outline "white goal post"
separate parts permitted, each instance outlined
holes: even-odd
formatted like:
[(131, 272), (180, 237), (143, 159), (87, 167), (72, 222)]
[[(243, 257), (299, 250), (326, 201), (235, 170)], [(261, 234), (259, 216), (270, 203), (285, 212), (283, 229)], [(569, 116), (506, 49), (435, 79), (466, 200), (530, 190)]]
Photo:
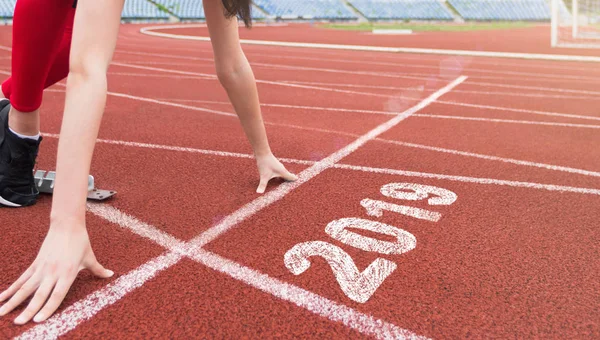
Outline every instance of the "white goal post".
[(551, 46), (556, 47), (589, 48), (600, 48), (600, 0), (551, 0)]

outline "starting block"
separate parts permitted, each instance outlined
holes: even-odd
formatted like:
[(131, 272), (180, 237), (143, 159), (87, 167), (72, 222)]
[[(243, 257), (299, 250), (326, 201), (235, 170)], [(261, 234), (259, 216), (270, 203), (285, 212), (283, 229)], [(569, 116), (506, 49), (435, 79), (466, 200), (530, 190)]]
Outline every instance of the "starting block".
[[(49, 171), (37, 170), (34, 174), (35, 183), (40, 193), (52, 194), (54, 189), (56, 174), (55, 172)], [(115, 191), (103, 190), (95, 188), (94, 177), (90, 175), (88, 177), (88, 194), (87, 198), (91, 200), (99, 201), (103, 201), (115, 195), (116, 193)]]

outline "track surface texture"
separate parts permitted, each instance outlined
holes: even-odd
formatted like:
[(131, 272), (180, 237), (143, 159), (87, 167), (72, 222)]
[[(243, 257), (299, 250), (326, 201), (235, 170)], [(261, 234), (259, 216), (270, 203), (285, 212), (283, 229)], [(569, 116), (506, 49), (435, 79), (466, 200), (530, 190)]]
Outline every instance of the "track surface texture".
[[(499, 338), (600, 339), (600, 229), (600, 67), (594, 63), (344, 51), (243, 45), (258, 81), (265, 122), (274, 153), (301, 178), (297, 183), (272, 182), (265, 196), (254, 193), (258, 180), (251, 150), (226, 95), (216, 79), (210, 43), (153, 37), (139, 33), (143, 25), (123, 25), (114, 61), (109, 70), (109, 97), (92, 167), (98, 187), (117, 190), (117, 197), (103, 203), (89, 205), (88, 228), (98, 259), (117, 274), (109, 280), (98, 280), (83, 271), (57, 313), (44, 324), (12, 325), (19, 310), (0, 320), (0, 338), (369, 338)], [(543, 53), (557, 53), (545, 47), (547, 26), (520, 30), (421, 34), (411, 37), (380, 37), (358, 32), (320, 31), (307, 25), (259, 27), (241, 33), (248, 39)], [(46, 195), (31, 209), (0, 209), (0, 290), (12, 283), (33, 259), (47, 230), (51, 198)], [(37, 168), (53, 171), (64, 98), (64, 84), (58, 84), (45, 91), (42, 126), (45, 136)], [(0, 71), (10, 73), (10, 27), (1, 27)], [(164, 29), (164, 33), (206, 36), (204, 28)], [(596, 55), (598, 51), (560, 50), (562, 54)]]

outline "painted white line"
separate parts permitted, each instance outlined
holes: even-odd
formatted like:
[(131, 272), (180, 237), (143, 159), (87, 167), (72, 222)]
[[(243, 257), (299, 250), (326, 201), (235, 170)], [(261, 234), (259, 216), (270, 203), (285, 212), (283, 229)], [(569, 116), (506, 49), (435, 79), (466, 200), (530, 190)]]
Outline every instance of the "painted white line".
[[(600, 97), (600, 92), (592, 91), (568, 89), (564, 89), (553, 87), (539, 87), (519, 85), (502, 84), (474, 81), (470, 80), (464, 84), (482, 86), (521, 89), (552, 92), (584, 94), (594, 96), (595, 98)], [(116, 62), (112, 62), (111, 64), (119, 66), (167, 73), (187, 75), (188, 76), (204, 77), (207, 79), (217, 79), (215, 74), (209, 74), (154, 67)], [(287, 81), (275, 81), (257, 80), (257, 83), (265, 83), (269, 84), (293, 87), (301, 87), (300, 85)], [(366, 92), (349, 91), (345, 93), (388, 97), (391, 95), (383, 95)], [(307, 86), (303, 88), (329, 91), (333, 91), (336, 89), (311, 86)], [(403, 77), (403, 78), (419, 80), (429, 80), (436, 76), (434, 75), (427, 77)], [(377, 73), (362, 72), (361, 75), (380, 76), (390, 76), (385, 74)], [(311, 70), (324, 71), (334, 71), (344, 73), (348, 73), (345, 71), (333, 70), (325, 69), (311, 68)]]
[[(170, 250), (170, 253), (155, 258), (100, 290), (77, 302), (66, 310), (23, 334), (19, 339), (26, 339), (43, 337), (53, 339), (68, 332), (103, 309), (141, 286), (159, 272), (173, 266), (186, 256), (214, 270), (222, 273), (283, 300), (291, 302), (317, 315), (342, 324), (359, 332), (381, 339), (397, 338), (416, 339), (427, 339), (414, 333), (360, 312), (291, 284), (286, 283), (202, 249), (196, 250), (189, 249), (187, 244), (173, 237), (110, 206), (97, 204), (91, 204), (87, 207), (96, 215), (129, 230), (138, 235), (149, 239)], [(102, 303), (93, 303), (99, 299)]]
[[(235, 158), (254, 159), (254, 155), (250, 154), (211, 150), (183, 147), (171, 146), (155, 144), (125, 141), (102, 139), (97, 139), (96, 142), (98, 143), (124, 146), (158, 150), (162, 150), (180, 152), (195, 153), (214, 156)], [(314, 161), (285, 158), (279, 158), (281, 162), (308, 165), (314, 165)], [(46, 138), (51, 138), (58, 139), (60, 134), (41, 133)]]
[[(600, 117), (550, 112), (542, 111), (538, 111), (505, 107), (472, 104), (448, 101), (437, 100), (434, 104), (439, 104), (487, 109), (503, 111), (509, 111), (527, 113), (539, 115), (552, 116), (576, 119), (593, 120), (600, 120)], [(364, 110), (329, 107), (304, 106), (294, 105), (261, 103), (261, 107), (272, 107), (318, 111), (346, 112), (353, 113), (360, 113), (386, 115), (395, 115), (399, 112), (391, 111)], [(176, 102), (180, 102), (203, 103), (223, 105), (230, 105), (229, 102), (212, 101), (188, 99), (159, 99), (164, 101), (169, 100)], [(453, 92), (458, 92), (458, 90), (454, 90)]]
[(372, 336), (378, 339), (428, 339), (412, 332), (362, 313), (343, 305), (293, 285), (281, 281), (210, 252), (200, 249), (192, 254), (193, 258), (197, 261), (216, 271), (226, 274), (251, 286), (286, 301), (291, 302), (315, 314), (345, 325), (363, 334)]
[(131, 292), (140, 287), (149, 280), (153, 278), (162, 271), (172, 266), (181, 260), (182, 256), (176, 253), (169, 252), (153, 259), (117, 279), (103, 288), (92, 293), (83, 299), (78, 301), (60, 313), (56, 314), (45, 322), (37, 325), (15, 338), (20, 340), (39, 339), (56, 339), (72, 330), (95, 315), (103, 309), (115, 303)]
[(446, 115), (424, 114), (415, 114), (414, 117), (424, 118), (445, 119), (476, 121), (499, 123), (523, 124), (528, 125), (536, 125), (549, 126), (566, 127), (581, 128), (600, 129), (600, 125), (590, 125), (580, 124), (562, 123), (548, 122), (532, 121), (516, 120), (502, 119), (498, 119), (479, 117), (450, 116)]
[[(310, 43), (282, 42), (272, 41), (240, 39), (241, 44), (291, 47), (344, 50), (357, 51), (387, 52), (398, 53), (432, 54), (447, 55), (456, 55), (482, 57), (527, 59), (546, 60), (570, 61), (600, 62), (600, 57), (547, 54), (518, 53), (475, 51), (440, 49), (412, 48), (402, 48), (371, 46)], [(209, 37), (194, 36), (171, 34), (159, 32), (154, 32), (154, 30), (163, 30), (168, 29), (163, 26), (155, 26), (151, 27), (145, 27), (140, 30), (141, 33), (153, 36), (183, 40), (210, 41)]]
[(518, 85), (499, 83), (494, 83), (475, 81), (470, 80), (467, 84), (466, 82), (465, 85), (477, 85), (487, 87), (498, 87), (516, 89), (524, 89), (529, 90), (544, 91), (565, 93), (569, 93), (586, 94), (596, 96), (600, 96), (600, 92), (596, 91), (592, 91), (572, 89), (567, 89), (555, 87), (544, 87), (534, 86)]
[(229, 116), (237, 118), (237, 115), (232, 113), (214, 110), (180, 104), (162, 101), (154, 99), (136, 96), (114, 92), (107, 92), (108, 95), (135, 100), (168, 106), (175, 107), (197, 111), (212, 113), (219, 115)]
[(300, 71), (309, 71), (333, 73), (343, 74), (360, 75), (375, 77), (396, 78), (402, 79), (425, 80), (440, 78), (440, 74), (430, 73), (401, 73), (379, 72), (357, 71), (338, 69), (323, 68), (319, 67), (297, 66), (262, 63), (253, 62), (252, 65), (254, 67), (258, 66), (267, 68)]
[[(331, 59), (320, 57), (307, 57), (266, 54), (249, 53), (248, 56), (257, 57), (283, 59), (309, 60), (314, 61), (357, 64), (364, 65), (389, 66), (400, 68), (414, 68), (438, 70), (461, 72), (487, 73), (492, 74), (507, 74), (519, 76), (524, 76), (548, 78), (559, 78), (562, 76), (556, 74), (556, 70), (561, 68), (557, 66), (549, 67), (537, 65), (529, 65), (530, 68), (551, 68), (554, 73), (538, 73), (484, 69), (471, 67), (471, 65), (480, 64), (507, 65), (523, 67), (525, 64), (487, 63), (482, 63), (477, 61), (467, 60), (460, 60), (457, 58), (453, 60), (444, 59), (424, 60), (430, 62), (429, 64), (407, 63), (376, 62), (368, 60), (346, 59), (339, 58), (335, 59)], [(588, 75), (566, 75), (566, 78), (598, 82), (597, 78)], [(396, 59), (424, 61), (422, 57), (420, 58), (409, 57), (407, 58), (398, 58)], [(455, 65), (460, 64), (458, 67), (453, 67), (443, 66), (443, 63), (448, 61)], [(580, 71), (588, 69), (579, 68), (574, 68)], [(573, 70), (573, 68), (564, 68), (568, 70)], [(472, 76), (478, 77), (476, 74)]]
[[(327, 107), (305, 106), (297, 105), (277, 104), (261, 103), (261, 106), (266, 107), (286, 108), (293, 109), (298, 109), (316, 111), (335, 111), (340, 112), (363, 113), (373, 114), (390, 115), (394, 115), (399, 114), (399, 112), (389, 111), (364, 110), (356, 109), (350, 109), (331, 107)], [(208, 101), (204, 100), (186, 99), (169, 99), (163, 98), (162, 100), (170, 100), (174, 102), (180, 102), (203, 103), (225, 105), (230, 105), (230, 102)]]
[(376, 141), (408, 147), (432, 151), (457, 155), (476, 158), (513, 164), (546, 169), (555, 171), (559, 171), (594, 177), (600, 177), (600, 172), (597, 172), (574, 168), (541, 163), (533, 162), (501, 157), (475, 153), (456, 150), (411, 143), (377, 138)]
[[(468, 65), (523, 67), (530, 69), (549, 69), (553, 71), (560, 70), (579, 71), (583, 71), (586, 76), (591, 75), (595, 70), (588, 67), (576, 67), (568, 66), (561, 62), (546, 62), (522, 60), (518, 62), (509, 62), (505, 59), (475, 59), (471, 57), (464, 57), (429, 55), (418, 55), (413, 57), (408, 54), (387, 54), (377, 53), (377, 58), (371, 58), (369, 54), (350, 55), (345, 51), (334, 51), (290, 48), (288, 55), (261, 52), (255, 52), (250, 49), (246, 52), (246, 56), (257, 57), (264, 57), (266, 56), (285, 59), (318, 60), (348, 62), (355, 62), (367, 65), (376, 65), (405, 66), (405, 60), (411, 60), (435, 62), (450, 61), (455, 64)], [(195, 55), (198, 53), (205, 53), (212, 55), (213, 52), (210, 44), (202, 44), (194, 45), (194, 48), (187, 48), (183, 46), (190, 46), (183, 44), (177, 47), (169, 46), (166, 48), (162, 48), (149, 44), (142, 45), (136, 44), (119, 44), (119, 47), (133, 48), (139, 50), (143, 49), (152, 51), (165, 52), (191, 52)], [(374, 59), (395, 61), (394, 63), (378, 62), (371, 61)], [(307, 55), (312, 57), (305, 57), (299, 55)], [(366, 59), (360, 59), (359, 56), (363, 56)], [(351, 60), (347, 60), (349, 57), (355, 57)], [(282, 51), (281, 47), (278, 51)]]
[[(158, 57), (176, 59), (195, 61), (209, 61), (214, 63), (214, 58), (208, 58), (196, 57), (176, 55), (166, 54), (160, 53), (138, 52), (140, 51), (135, 52), (131, 51), (116, 50), (115, 52), (121, 54), (135, 55), (142, 56)], [(208, 49), (206, 52), (210, 52)]]
[[(255, 81), (258, 83), (282, 86), (286, 87), (299, 88), (324, 91), (350, 94), (355, 95), (363, 95), (388, 98), (391, 97), (397, 97), (392, 95), (383, 95), (374, 93), (353, 91), (329, 88), (295, 84), (277, 81), (260, 80), (258, 79)], [(175, 70), (171, 69), (161, 68), (118, 62), (112, 62), (111, 64), (113, 65), (138, 69), (184, 75), (191, 76), (200, 76), (205, 77), (208, 79), (212, 79), (217, 80), (217, 76), (212, 74)], [(430, 78), (416, 77), (413, 79), (432, 79)]]
[(505, 96), (524, 97), (539, 98), (562, 99), (566, 99), (579, 100), (577, 99), (586, 100), (591, 100), (600, 101), (600, 98), (596, 96), (578, 96), (562, 95), (558, 95), (542, 93), (536, 93), (514, 92), (492, 91), (459, 90), (456, 90), (452, 92), (461, 93), (482, 95)]
[[(136, 233), (174, 251), (151, 260), (138, 268), (119, 278), (104, 288), (89, 295), (84, 299), (79, 301), (61, 313), (54, 316), (46, 322), (38, 325), (22, 334), (18, 339), (27, 339), (44, 338), (53, 339), (65, 334), (93, 316), (101, 310), (122, 298), (154, 277), (160, 272), (176, 264), (182, 257), (183, 251), (197, 261), (215, 270), (226, 274), (247, 284), (304, 308), (316, 314), (344, 324), (360, 332), (380, 338), (417, 338), (416, 334), (359, 312), (298, 287), (280, 281), (259, 272), (198, 248), (188, 248), (175, 238), (153, 227), (115, 209), (104, 205), (92, 205), (88, 206), (93, 213)], [(472, 183), (501, 185), (557, 191), (600, 195), (600, 190), (491, 179), (421, 173), (417, 172), (385, 169), (370, 168), (338, 164), (334, 164), (333, 168), (357, 170), (378, 173), (427, 178), (433, 178)]]
[[(445, 62), (451, 62), (455, 64), (465, 65), (465, 68), (472, 65), (493, 66), (503, 66), (512, 68), (517, 67), (526, 67), (530, 69), (549, 69), (554, 72), (557, 70), (584, 71), (585, 76), (590, 76), (590, 68), (578, 67), (570, 67), (560, 62), (549, 62), (545, 63), (537, 61), (527, 61), (511, 62), (501, 59), (475, 59), (471, 57), (466, 57), (423, 55), (411, 56), (407, 54), (383, 54), (379, 53), (376, 58), (370, 58), (367, 54), (364, 59), (356, 58), (362, 55), (348, 55), (345, 51), (305, 50), (296, 49), (296, 50), (286, 55), (267, 53), (252, 52), (247, 53), (248, 56), (257, 57), (268, 57), (284, 59), (330, 61), (335, 61), (351, 63), (359, 63), (365, 65), (388, 66), (402, 67), (408, 64), (404, 61), (414, 60), (422, 62), (438, 63)], [(197, 52), (197, 50), (185, 49), (181, 49), (181, 51)], [(373, 59), (380, 60), (388, 60), (394, 62), (387, 62), (373, 61)], [(310, 57), (302, 56), (298, 54), (310, 55)], [(137, 48), (148, 47), (146, 46), (137, 46)], [(477, 69), (485, 71), (490, 69)], [(332, 56), (328, 59), (324, 56)], [(355, 57), (352, 59), (346, 59), (349, 57)], [(210, 49), (204, 52), (210, 52)]]
[(452, 82), (434, 93), (419, 103), (363, 135), (350, 144), (316, 163), (314, 165), (300, 173), (296, 182), (288, 183), (284, 184), (249, 203), (239, 209), (224, 219), (217, 225), (209, 229), (197, 237), (192, 242), (196, 248), (200, 248), (209, 243), (234, 227), (244, 220), (283, 198), (293, 190), (334, 165), (342, 159), (349, 155), (368, 142), (376, 138), (383, 133), (394, 127), (402, 121), (429, 105), (442, 96), (467, 79), (465, 76), (460, 76)]
[[(448, 105), (505, 111), (519, 112), (540, 115), (589, 120), (600, 121), (600, 117), (541, 111), (484, 105), (471, 104), (458, 102), (437, 100), (435, 103)], [(117, 93), (113, 92), (109, 92), (110, 95), (136, 100), (144, 101), (163, 105), (176, 107), (198, 111), (214, 113), (234, 117), (238, 117), (235, 114), (221, 111), (206, 109), (194, 106), (183, 105), (174, 103), (172, 101), (187, 102), (193, 102), (215, 104), (232, 105), (228, 102), (193, 100), (189, 100), (165, 99), (154, 99)], [(268, 104), (262, 103), (261, 106), (266, 107), (279, 107), (284, 108), (329, 111), (363, 113), (387, 115), (395, 115), (399, 112), (387, 111), (362, 110), (305, 106), (278, 104)], [(499, 122), (514, 123), (520, 122), (524, 124), (544, 125), (583, 128), (598, 128), (593, 125), (588, 125), (564, 123), (544, 122), (532, 122), (516, 120), (495, 120)], [(482, 118), (472, 119), (467, 117), (453, 116), (437, 116), (437, 118), (477, 120), (482, 120), (486, 118)], [(305, 129), (307, 128), (297, 126), (277, 123), (265, 122), (265, 124), (277, 126), (284, 126)], [(47, 92), (64, 92), (64, 91), (52, 89), (46, 89)], [(414, 97), (395, 96), (398, 98), (418, 99)], [(414, 116), (419, 117), (424, 116), (419, 114)], [(0, 71), (0, 73), (9, 73), (5, 71)], [(57, 85), (66, 86), (60, 83)]]
[[(600, 117), (598, 117), (551, 112), (503, 107), (486, 105), (482, 105), (463, 103), (451, 101), (444, 101), (438, 100), (436, 103), (458, 106), (482, 108), (488, 109), (508, 111), (529, 113), (533, 114), (571, 118), (591, 120), (600, 120)], [(276, 85), (280, 85), (294, 87), (303, 87), (303, 88), (354, 94), (382, 97), (399, 97), (392, 95), (382, 95), (365, 92), (338, 90), (329, 88), (309, 86), (298, 85), (282, 82), (257, 81)], [(208, 74), (197, 73), (167, 69), (116, 63), (112, 63), (121, 66), (171, 73), (200, 76), (216, 79), (216, 76)], [(354, 112), (377, 113), (392, 115), (396, 112), (374, 111), (362, 110)], [(536, 90), (545, 90), (554, 91), (559, 89), (535, 87)], [(594, 92), (584, 91), (582, 93), (590, 94), (594, 94)], [(576, 90), (566, 90), (564, 91), (571, 92)], [(600, 91), (596, 93), (600, 98)], [(410, 99), (417, 99), (412, 97), (406, 97)], [(469, 82), (469, 84), (473, 84), (475, 82)], [(575, 91), (579, 93), (581, 91)], [(290, 105), (289, 107), (294, 107)]]
[[(396, 145), (464, 156), (525, 166), (541, 168), (556, 171), (566, 172), (581, 175), (595, 177), (600, 177), (600, 173), (592, 171), (581, 169), (548, 164), (520, 160), (489, 155), (468, 152), (405, 142), (376, 138), (373, 141)], [(252, 154), (239, 153), (172, 146), (124, 141), (101, 139), (97, 139), (97, 143), (127, 146), (132, 147), (180, 152), (194, 153), (222, 157), (249, 159), (255, 159)], [(306, 165), (314, 165), (316, 161), (295, 159), (289, 158), (279, 158), (281, 162), (288, 163)], [(345, 168), (350, 164), (339, 164), (344, 169), (371, 172), (377, 172), (381, 170), (380, 168), (361, 167), (357, 168)], [(323, 132), (357, 137), (360, 135), (330, 130), (320, 130)], [(58, 134), (43, 133), (44, 138), (59, 138)], [(402, 170), (387, 169), (383, 169), (392, 172)], [(333, 166), (338, 168), (338, 165)]]
[[(423, 67), (435, 70), (440, 72), (404, 72), (400, 73), (384, 72), (357, 71), (344, 69), (337, 69), (292, 65), (286, 65), (267, 63), (263, 63), (251, 61), (250, 63), (253, 68), (257, 68), (278, 69), (300, 71), (309, 71), (335, 73), (357, 75), (363, 75), (375, 77), (421, 80), (436, 78), (446, 78), (451, 71), (457, 74), (468, 73), (468, 69), (449, 69), (437, 67)], [(523, 74), (529, 77), (518, 76), (518, 80), (522, 82), (539, 82), (541, 77), (545, 83), (552, 83), (554, 82), (562, 84), (569, 82), (576, 83), (589, 83), (596, 84), (600, 82), (597, 78), (588, 78), (580, 77), (572, 79), (567, 76), (560, 76), (537, 74)], [(125, 60), (119, 62), (138, 65), (164, 65), (185, 67), (214, 68), (214, 63), (189, 63), (177, 62), (155, 61), (138, 61)], [(507, 76), (494, 76), (477, 74), (469, 75), (472, 79), (495, 80), (507, 81)], [(406, 65), (405, 67), (414, 67), (414, 65)], [(509, 72), (498, 72), (504, 74)]]
[[(420, 80), (428, 80), (438, 76), (434, 74), (416, 74), (413, 76), (400, 74), (396, 75), (387, 73), (367, 72), (362, 72), (342, 70), (321, 68), (280, 65), (253, 63), (253, 65), (277, 68), (300, 70), (320, 71), (324, 72), (347, 73), (361, 75), (378, 76), (385, 77), (413, 79)], [(538, 87), (522, 85), (517, 85), (481, 82), (475, 81), (471, 79), (466, 83), (484, 86), (506, 87), (510, 88), (529, 89), (533, 90), (572, 93), (579, 93), (592, 95), (596, 96), (600, 95), (600, 92), (569, 89), (564, 89), (553, 87)], [(215, 77), (214, 75), (194, 73), (186, 73), (189, 75), (202, 75), (210, 77)], [(488, 77), (488, 79), (506, 79), (501, 77)], [(164, 72), (168, 71), (165, 69), (159, 69), (160, 71)], [(119, 62), (114, 62), (111, 64), (119, 65)], [(148, 68), (148, 70), (156, 70), (158, 69)], [(288, 83), (286, 80), (279, 83)], [(169, 56), (164, 54), (160, 54), (160, 56)], [(131, 66), (140, 66), (138, 65), (128, 64)], [(475, 78), (485, 78), (483, 77), (475, 76)], [(202, 60), (206, 58), (198, 58)]]
[[(109, 92), (106, 94), (110, 95), (123, 98), (162, 105), (175, 107), (197, 111), (212, 113), (237, 118), (239, 117), (236, 114), (227, 112), (214, 110), (193, 106), (184, 105), (155, 99), (136, 96), (113, 92)], [(264, 125), (268, 125), (282, 127), (318, 132), (331, 133), (344, 134), (348, 135), (348, 133), (339, 132), (335, 132), (331, 130), (322, 129), (316, 128), (309, 128), (301, 126), (291, 124), (268, 122), (270, 121), (264, 121)], [(61, 83), (57, 83), (57, 85), (66, 86), (66, 85)], [(55, 92), (65, 92), (63, 91), (59, 91), (49, 90)], [(353, 136), (353, 134), (349, 134)]]
[(178, 76), (173, 75), (157, 74), (137, 73), (115, 72), (109, 72), (106, 74), (111, 75), (121, 76), (136, 77), (151, 77), (165, 79), (165, 78), (182, 79), (190, 79), (213, 80), (213, 78), (202, 76), (188, 76), (176, 75)]
[(345, 169), (354, 170), (391, 175), (395, 175), (411, 177), (428, 178), (478, 184), (494, 185), (507, 186), (521, 188), (530, 188), (550, 191), (567, 192), (595, 195), (600, 195), (600, 189), (583, 188), (548, 184), (544, 184), (496, 179), (471, 177), (429, 173), (401, 170), (368, 167), (340, 164), (332, 166), (337, 169)]
[(569, 118), (589, 120), (600, 120), (600, 117), (589, 116), (583, 115), (578, 115), (562, 113), (542, 111), (522, 109), (506, 107), (473, 104), (457, 102), (449, 101), (436, 101), (437, 104), (441, 104), (457, 106), (478, 108), (481, 109), (485, 109), (517, 112), (534, 114), (539, 115), (552, 116)]
[(185, 243), (169, 234), (153, 226), (143, 222), (134, 217), (108, 205), (96, 203), (87, 203), (87, 210), (93, 214), (117, 225), (123, 226), (140, 236), (146, 238), (171, 251), (182, 255), (186, 255)]
[[(452, 91), (453, 94), (462, 93), (482, 95), (505, 96), (527, 97), (559, 99), (573, 99), (596, 100), (600, 101), (600, 97), (588, 96), (579, 96), (557, 95), (542, 93), (505, 92), (499, 91), (486, 91), (464, 90), (458, 90), (456, 89)], [(357, 88), (379, 89), (397, 91), (425, 91), (424, 87), (405, 87), (383, 86), (359, 84), (324, 83), (322, 82), (312, 82), (296, 81), (280, 80), (283, 82), (307, 85), (328, 86), (340, 87)]]
[[(439, 72), (426, 73), (412, 72), (393, 73), (389, 72), (382, 73), (380, 72), (356, 71), (337, 69), (322, 68), (303, 66), (295, 66), (271, 64), (265, 63), (251, 62), (252, 67), (262, 67), (276, 69), (282, 69), (306, 71), (314, 71), (346, 74), (359, 75), (365, 75), (379, 77), (422, 80), (436, 78), (446, 78), (455, 74), (460, 74), (469, 73), (468, 69), (458, 70), (447, 70), (443, 68), (435, 67), (431, 68)], [(557, 82), (562, 84), (566, 82), (587, 83), (600, 83), (597, 78), (575, 79), (568, 79), (552, 76), (552, 78), (538, 74), (538, 77), (547, 78), (542, 80), (548, 83), (553, 82)], [(502, 80), (507, 81), (507, 76), (494, 76), (473, 74), (469, 76), (473, 79)], [(539, 82), (541, 79), (531, 78), (531, 75), (527, 78), (520, 76), (516, 79), (526, 82), (528, 81)]]
[[(124, 98), (138, 101), (174, 107), (196, 111), (211, 113), (226, 116), (238, 118), (237, 114), (221, 111), (208, 109), (195, 106), (192, 106), (163, 101), (150, 98), (136, 96), (110, 91), (106, 94), (116, 97)], [(65, 83), (57, 83), (58, 86), (66, 87)], [(64, 92), (62, 91), (55, 91), (58, 92)], [(56, 92), (51, 90), (49, 91)]]

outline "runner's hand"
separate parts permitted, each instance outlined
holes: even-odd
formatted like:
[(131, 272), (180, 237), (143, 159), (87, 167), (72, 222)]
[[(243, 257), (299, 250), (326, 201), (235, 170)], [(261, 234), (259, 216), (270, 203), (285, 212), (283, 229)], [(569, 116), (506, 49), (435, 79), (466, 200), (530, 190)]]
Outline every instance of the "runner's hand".
[(76, 230), (72, 229), (68, 231), (51, 227), (33, 264), (5, 291), (0, 294), (0, 303), (10, 298), (0, 309), (0, 316), (4, 316), (13, 310), (29, 297), (34, 295), (27, 307), (13, 322), (21, 325), (29, 322), (32, 318), (36, 322), (44, 321), (54, 313), (62, 302), (79, 272), (84, 269), (89, 269), (96, 277), (107, 278), (113, 276), (113, 272), (104, 268), (96, 259), (92, 249), (87, 232), (84, 226)]
[(299, 178), (297, 176), (289, 172), (284, 166), (273, 154), (268, 154), (270, 155), (264, 156), (256, 157), (258, 169), (260, 177), (260, 183), (257, 189), (257, 193), (261, 194), (265, 192), (268, 183), (271, 179), (280, 177), (287, 181), (295, 181)]

